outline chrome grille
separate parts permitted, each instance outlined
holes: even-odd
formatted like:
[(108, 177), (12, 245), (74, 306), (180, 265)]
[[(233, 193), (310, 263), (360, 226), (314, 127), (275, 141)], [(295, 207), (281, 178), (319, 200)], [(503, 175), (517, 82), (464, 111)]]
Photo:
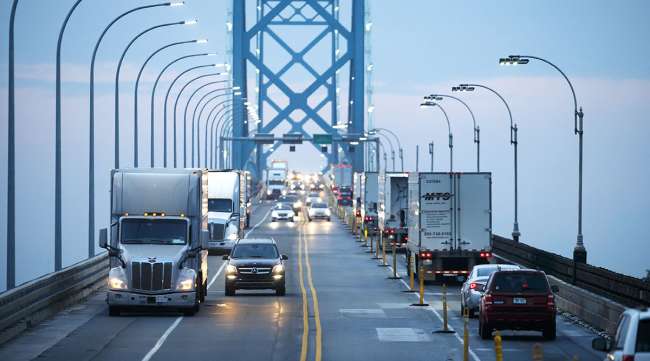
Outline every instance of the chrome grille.
[(268, 267), (239, 267), (238, 270), (240, 274), (255, 274), (262, 275), (271, 273), (272, 268)]
[(220, 223), (209, 223), (209, 227), (210, 239), (213, 240), (224, 240), (225, 225)]
[(148, 291), (155, 291), (171, 289), (172, 269), (172, 262), (156, 262), (152, 263), (148, 262), (132, 262), (131, 267), (131, 288)]

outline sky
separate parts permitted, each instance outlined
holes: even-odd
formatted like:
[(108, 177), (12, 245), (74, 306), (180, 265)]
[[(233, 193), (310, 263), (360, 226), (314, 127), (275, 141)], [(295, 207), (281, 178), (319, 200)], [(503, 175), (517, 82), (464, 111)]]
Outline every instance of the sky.
[[(415, 170), (415, 146), (420, 145), (420, 170), (429, 170), (428, 142), (435, 142), (435, 171), (448, 170), (447, 127), (438, 109), (419, 109), (423, 94), (450, 93), (451, 86), (466, 82), (485, 84), (499, 91), (508, 102), (519, 129), (519, 221), (523, 242), (570, 257), (576, 237), (577, 205), (577, 138), (573, 133), (573, 103), (568, 85), (554, 69), (538, 61), (519, 67), (499, 67), (498, 58), (511, 54), (533, 55), (549, 59), (563, 69), (575, 87), (579, 105), (584, 108), (584, 237), (590, 263), (635, 276), (646, 275), (648, 238), (645, 225), (650, 214), (650, 173), (646, 166), (650, 151), (646, 145), (650, 129), (650, 66), (649, 62), (650, 4), (646, 1), (505, 1), (497, 2), (411, 0), (407, 1), (368, 0), (373, 24), (371, 34), (374, 98), (374, 126), (392, 129), (399, 137), (405, 152), (405, 169)], [(156, 119), (160, 118), (164, 93), (174, 76), (187, 67), (224, 62), (226, 45), (226, 0), (186, 0), (185, 6), (148, 9), (125, 17), (112, 27), (99, 48), (96, 67), (96, 232), (108, 223), (108, 175), (113, 163), (114, 80), (117, 60), (130, 39), (147, 27), (170, 22), (195, 19), (199, 22), (191, 26), (175, 25), (147, 33), (128, 50), (120, 77), (121, 161), (124, 166), (132, 166), (133, 85), (136, 73), (146, 57), (161, 46), (172, 42), (206, 38), (208, 43), (175, 46), (154, 57), (144, 70), (139, 95), (141, 159), (148, 159), (149, 101), (153, 81), (165, 64), (182, 55), (216, 51), (217, 56), (189, 58), (166, 72), (156, 93)], [(73, 0), (20, 0), (16, 20), (17, 283), (28, 281), (53, 270), (54, 68), (58, 30)], [(87, 255), (88, 74), (92, 49), (103, 28), (115, 17), (133, 7), (157, 2), (126, 0), (83, 0), (69, 22), (63, 41), (62, 61), (63, 167), (63, 266), (83, 260)], [(457, 93), (472, 109), (481, 128), (481, 170), (493, 173), (493, 233), (508, 236), (512, 230), (513, 208), (513, 150), (509, 142), (509, 121), (504, 105), (489, 92)], [(476, 152), (469, 113), (458, 103), (448, 99), (441, 102), (449, 115), (454, 136), (454, 169), (460, 171), (475, 171)], [(0, 139), (7, 138), (7, 52), (10, 0), (3, 0), (0, 6)], [(0, 289), (4, 289), (6, 253), (6, 161), (0, 162)], [(287, 159), (294, 168), (319, 169), (318, 152), (304, 144), (296, 154), (282, 148), (275, 157)], [(287, 57), (269, 42), (265, 51), (269, 63), (283, 64)], [(311, 34), (307, 31), (287, 32), (287, 41), (299, 48)], [(298, 70), (285, 79), (298, 88), (311, 80)], [(349, 27), (349, 0), (341, 0), (343, 23)], [(341, 70), (341, 94), (347, 93), (347, 66)], [(254, 2), (248, 1), (249, 21), (254, 18)], [(156, 148), (156, 163), (162, 160), (160, 141)], [(6, 146), (0, 147), (0, 159), (6, 160)], [(162, 128), (156, 125), (156, 139), (162, 138)], [(315, 54), (328, 54), (325, 46)]]

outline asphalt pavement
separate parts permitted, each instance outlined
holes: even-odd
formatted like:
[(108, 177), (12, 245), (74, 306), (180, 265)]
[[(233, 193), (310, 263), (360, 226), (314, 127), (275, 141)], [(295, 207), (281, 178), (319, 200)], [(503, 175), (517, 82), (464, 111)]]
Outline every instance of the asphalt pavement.
[[(425, 300), (430, 307), (410, 306), (418, 300), (416, 294), (407, 293), (408, 279), (390, 279), (391, 267), (379, 267), (381, 261), (374, 259), (339, 220), (306, 222), (302, 217), (295, 223), (270, 221), (268, 214), (272, 204), (265, 203), (255, 207), (248, 238), (274, 237), (281, 251), (289, 257), (287, 272), (287, 296), (279, 297), (272, 291), (238, 291), (235, 297), (224, 296), (223, 261), (220, 256), (209, 256), (209, 292), (200, 312), (191, 317), (152, 310), (109, 318), (103, 291), (83, 303), (70, 308), (0, 347), (0, 360), (217, 360), (342, 360), (404, 361), (411, 360), (463, 360), (463, 320), (460, 316), (459, 284), (448, 285), (449, 326), (456, 332), (443, 334), (433, 332), (442, 329), (441, 285), (429, 284), (425, 285)], [(536, 332), (502, 332), (504, 360), (532, 360), (532, 348), (537, 344), (543, 349), (544, 360), (603, 360), (604, 356), (590, 349), (593, 332), (562, 317), (558, 317), (558, 338), (547, 342)], [(476, 361), (496, 360), (493, 341), (479, 339), (476, 318), (469, 321), (469, 359)], [(405, 272), (403, 255), (398, 255), (398, 274)]]

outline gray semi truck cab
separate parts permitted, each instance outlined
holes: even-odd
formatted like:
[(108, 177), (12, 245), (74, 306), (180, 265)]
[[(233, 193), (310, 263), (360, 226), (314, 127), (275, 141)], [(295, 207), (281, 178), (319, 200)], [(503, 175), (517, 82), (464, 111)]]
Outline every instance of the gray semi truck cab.
[(178, 309), (187, 315), (192, 315), (197, 312), (207, 293), (208, 268), (207, 259), (207, 245), (209, 236), (207, 220), (208, 205), (207, 174), (205, 170), (184, 169), (121, 169), (111, 171), (111, 209), (110, 232), (106, 229), (100, 230), (100, 246), (108, 250), (110, 261), (108, 280), (107, 302), (110, 316), (119, 315), (123, 309), (146, 306)]

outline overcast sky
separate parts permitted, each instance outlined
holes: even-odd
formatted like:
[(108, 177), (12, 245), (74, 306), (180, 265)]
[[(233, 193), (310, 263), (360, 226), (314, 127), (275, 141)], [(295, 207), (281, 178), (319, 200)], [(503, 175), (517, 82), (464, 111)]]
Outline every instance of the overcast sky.
[[(428, 169), (427, 143), (435, 141), (435, 170), (448, 170), (448, 152), (444, 119), (437, 109), (420, 110), (421, 96), (434, 92), (450, 93), (450, 87), (462, 82), (482, 83), (498, 90), (507, 99), (519, 128), (520, 226), (524, 242), (570, 257), (576, 237), (577, 201), (577, 138), (573, 133), (572, 102), (568, 86), (555, 70), (537, 61), (521, 67), (499, 67), (497, 61), (500, 56), (517, 53), (545, 57), (560, 66), (572, 80), (585, 116), (584, 236), (590, 263), (638, 276), (646, 274), (648, 245), (647, 220), (650, 215), (650, 201), (647, 139), (650, 134), (650, 67), (649, 63), (650, 5), (647, 1), (502, 1), (497, 4), (487, 2), (411, 0), (407, 1), (371, 0), (375, 103), (375, 125), (391, 129), (398, 134), (405, 149), (407, 170), (415, 169), (415, 145), (420, 144), (420, 169)], [(58, 29), (73, 0), (20, 0), (16, 21), (17, 256), (18, 284), (53, 270), (53, 200), (54, 62)], [(148, 159), (149, 97), (153, 80), (165, 64), (176, 57), (191, 53), (218, 52), (216, 57), (193, 58), (170, 70), (158, 90), (156, 111), (161, 112), (162, 96), (174, 74), (187, 67), (224, 61), (226, 0), (186, 0), (186, 6), (149, 9), (122, 19), (107, 35), (97, 55), (96, 126), (97, 228), (105, 227), (108, 220), (108, 175), (113, 163), (113, 91), (116, 61), (130, 38), (147, 27), (173, 21), (199, 19), (195, 26), (175, 26), (153, 31), (135, 43), (126, 56), (121, 78), (122, 162), (126, 167), (132, 164), (133, 79), (140, 65), (151, 52), (170, 42), (208, 38), (210, 43), (176, 46), (153, 58), (144, 72), (140, 96), (141, 159)], [(84, 0), (70, 20), (63, 42), (63, 202), (64, 266), (84, 259), (87, 252), (88, 76), (91, 51), (103, 27), (119, 14), (135, 6), (156, 2), (125, 0)], [(481, 169), (493, 173), (493, 232), (507, 236), (511, 232), (513, 212), (512, 149), (509, 143), (509, 123), (504, 105), (490, 93), (478, 91), (461, 95), (473, 109), (481, 129)], [(447, 100), (442, 103), (452, 120), (456, 171), (474, 171), (476, 154), (469, 113), (457, 103)], [(7, 103), (7, 37), (10, 1), (2, 0), (0, 7), (0, 105), (0, 139), (6, 139)], [(0, 147), (0, 287), (4, 288), (6, 217), (6, 147)], [(295, 168), (315, 169), (317, 152), (304, 145), (297, 154), (282, 150), (276, 157), (288, 159)], [(299, 47), (310, 33), (286, 34), (288, 41)], [(282, 62), (283, 57), (270, 44), (266, 49), (268, 60)], [(287, 80), (298, 85), (310, 81), (297, 72)], [(342, 0), (342, 18), (349, 17), (349, 1)], [(156, 127), (156, 137), (162, 137), (161, 126)], [(157, 149), (156, 162), (161, 161), (161, 149)], [(340, 78), (348, 78), (344, 68)]]

